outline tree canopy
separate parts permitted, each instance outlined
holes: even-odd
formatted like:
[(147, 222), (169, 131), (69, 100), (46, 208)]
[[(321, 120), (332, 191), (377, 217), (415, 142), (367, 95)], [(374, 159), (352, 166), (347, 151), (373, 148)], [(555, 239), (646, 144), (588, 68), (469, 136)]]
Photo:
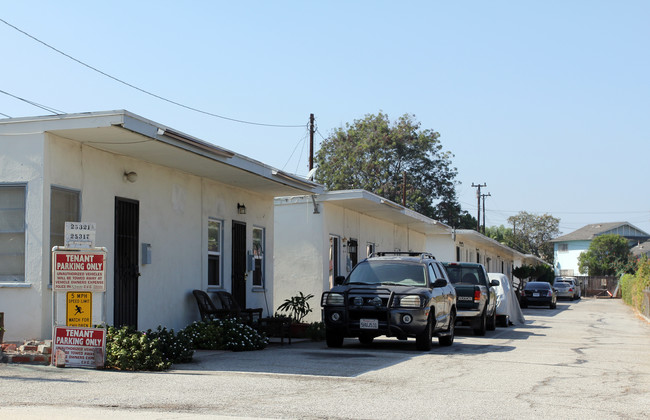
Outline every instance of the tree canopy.
[(546, 261), (553, 261), (554, 255), (553, 244), (549, 242), (560, 234), (559, 227), (560, 218), (556, 218), (549, 214), (536, 215), (521, 211), (516, 215), (508, 218), (508, 223), (513, 224), (512, 235), (512, 247), (522, 252), (535, 255)]
[(503, 226), (486, 228), (485, 235), (523, 253), (536, 255), (546, 261), (552, 262), (554, 257), (553, 245), (549, 241), (559, 235), (559, 219), (547, 214), (539, 216), (522, 211), (516, 215), (508, 218), (508, 222), (512, 224), (512, 228)]
[(405, 207), (459, 228), (465, 214), (458, 205), (455, 187), (458, 183), (455, 179), (457, 172), (451, 161), (453, 154), (443, 149), (439, 139), (439, 133), (429, 129), (423, 129), (413, 115), (405, 114), (391, 125), (387, 115), (380, 112), (376, 115), (370, 114), (336, 130), (324, 140), (315, 156), (315, 161), (318, 168), (315, 179), (329, 190), (362, 189), (369, 191), (398, 203), (402, 203), (403, 191), (406, 198)]
[(587, 273), (591, 276), (606, 275), (616, 275), (630, 270), (629, 259), (630, 254), (628, 240), (621, 236), (614, 234), (608, 234), (595, 237), (592, 241), (587, 251), (580, 254), (578, 259), (580, 272)]

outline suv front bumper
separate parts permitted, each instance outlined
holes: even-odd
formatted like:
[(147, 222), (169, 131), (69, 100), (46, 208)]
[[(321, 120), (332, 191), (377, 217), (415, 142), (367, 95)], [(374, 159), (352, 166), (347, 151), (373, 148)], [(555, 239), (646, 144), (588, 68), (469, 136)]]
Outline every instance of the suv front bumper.
[[(429, 316), (429, 308), (398, 308), (386, 310), (372, 310), (368, 308), (350, 308), (346, 311), (344, 307), (324, 307), (323, 312), (323, 321), (328, 329), (334, 330), (346, 337), (357, 337), (362, 334), (377, 336), (413, 337), (426, 329)], [(376, 321), (377, 328), (361, 328), (361, 319)], [(370, 321), (370, 325), (375, 324)]]

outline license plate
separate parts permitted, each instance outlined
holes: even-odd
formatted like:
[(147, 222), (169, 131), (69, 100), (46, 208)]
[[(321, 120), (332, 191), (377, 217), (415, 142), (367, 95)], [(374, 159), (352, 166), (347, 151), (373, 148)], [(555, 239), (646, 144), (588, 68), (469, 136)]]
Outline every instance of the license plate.
[(376, 319), (360, 319), (360, 329), (378, 329), (378, 320)]
[(540, 294), (538, 293), (533, 293), (533, 295), (531, 296), (536, 297), (540, 297)]

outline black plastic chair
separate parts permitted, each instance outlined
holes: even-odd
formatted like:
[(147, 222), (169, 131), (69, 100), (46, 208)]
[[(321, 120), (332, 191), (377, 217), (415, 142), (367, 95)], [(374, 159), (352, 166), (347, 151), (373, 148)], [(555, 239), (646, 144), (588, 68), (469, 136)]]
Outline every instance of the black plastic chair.
[(246, 324), (252, 326), (257, 325), (262, 317), (263, 308), (241, 308), (232, 295), (225, 291), (219, 291), (215, 293), (220, 300), (224, 308), (228, 309), (234, 316), (239, 318)]
[(193, 294), (197, 302), (201, 318), (203, 320), (213, 318), (224, 318), (237, 316), (231, 310), (224, 307), (220, 299), (215, 303), (205, 291), (199, 290), (193, 290)]

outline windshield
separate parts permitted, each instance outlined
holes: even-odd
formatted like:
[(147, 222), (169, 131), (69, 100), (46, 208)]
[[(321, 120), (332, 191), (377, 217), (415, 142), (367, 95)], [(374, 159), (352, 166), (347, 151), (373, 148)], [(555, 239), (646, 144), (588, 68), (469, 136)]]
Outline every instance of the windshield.
[(530, 282), (526, 284), (525, 289), (526, 290), (546, 289), (550, 289), (550, 284), (546, 282)]
[(452, 284), (456, 284), (461, 283), (477, 285), (486, 283), (484, 274), (482, 270), (475, 266), (447, 265), (446, 269)]
[(351, 273), (346, 283), (349, 284), (380, 284), (409, 285), (426, 286), (425, 266), (421, 264), (403, 262), (387, 261), (366, 261), (357, 265)]

